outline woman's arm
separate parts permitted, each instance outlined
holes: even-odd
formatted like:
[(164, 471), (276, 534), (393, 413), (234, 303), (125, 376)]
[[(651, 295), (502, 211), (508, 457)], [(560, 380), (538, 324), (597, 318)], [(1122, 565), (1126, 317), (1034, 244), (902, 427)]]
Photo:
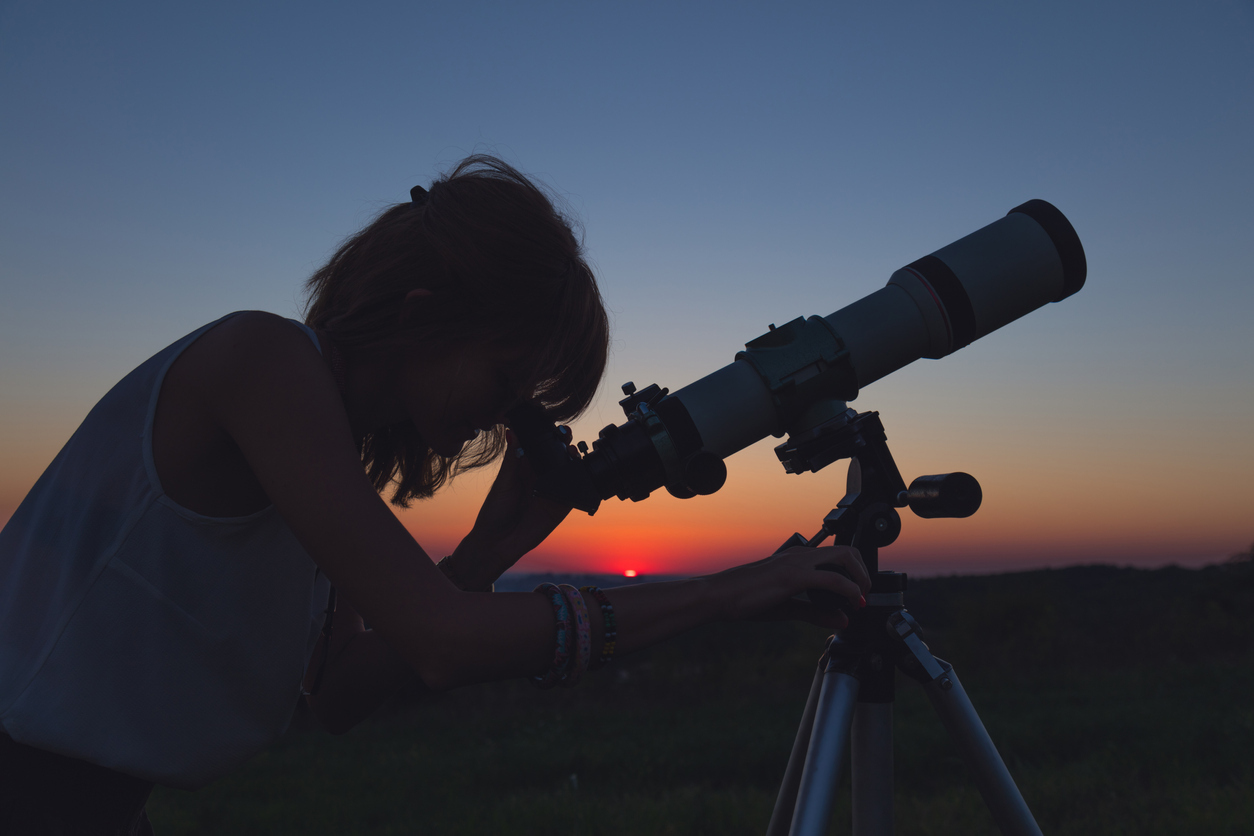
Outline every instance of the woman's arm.
[(536, 478), (533, 468), (518, 455), (518, 440), (511, 430), (506, 430), (507, 445), (498, 473), (470, 531), (451, 555), (441, 562), (440, 568), (461, 589), (485, 591), (523, 556), (539, 545), (569, 514), (572, 509), (533, 494)]
[[(544, 671), (552, 655), (555, 627), (549, 604), (542, 596), (526, 593), (476, 593), (459, 591), (444, 577), (372, 488), (364, 472), (337, 389), (324, 362), (304, 335), (276, 316), (252, 314), (235, 317), (204, 335), (201, 396), (213, 419), (240, 448), (269, 499), (328, 578), (427, 686), (439, 690), (479, 681), (533, 675)], [(615, 592), (621, 651), (626, 652), (710, 620), (758, 615), (785, 604), (789, 596), (809, 587), (828, 589), (856, 600), (870, 584), (855, 552), (848, 549), (799, 549), (704, 579), (626, 588)], [(844, 565), (859, 582), (815, 568), (824, 562)]]
[(469, 681), (527, 675), (544, 669), (554, 628), (547, 603), (534, 594), (482, 595), (462, 592), (449, 583), (400, 523), (367, 479), (338, 391), (324, 362), (307, 337), (283, 319), (264, 314), (241, 314), (210, 330), (198, 342), (194, 366), (184, 367), (200, 384), (197, 390), (204, 409), (240, 449), (269, 500), (331, 582), (428, 686), (439, 690)]

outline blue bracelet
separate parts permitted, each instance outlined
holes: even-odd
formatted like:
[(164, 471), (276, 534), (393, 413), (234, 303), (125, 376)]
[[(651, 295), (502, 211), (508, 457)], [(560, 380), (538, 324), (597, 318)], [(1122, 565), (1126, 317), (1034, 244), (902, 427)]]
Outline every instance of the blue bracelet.
[(552, 688), (565, 677), (572, 661), (570, 651), (571, 636), (573, 631), (570, 610), (565, 595), (557, 585), (550, 583), (542, 583), (533, 591), (546, 595), (551, 605), (556, 623), (556, 641), (553, 659), (549, 670), (542, 674), (532, 678), (539, 688)]
[(590, 669), (598, 669), (612, 660), (616, 649), (616, 619), (613, 607), (605, 593), (595, 586), (585, 586), (580, 588), (582, 592), (593, 596), (599, 605), (603, 619), (603, 645), (599, 656), (595, 664)]

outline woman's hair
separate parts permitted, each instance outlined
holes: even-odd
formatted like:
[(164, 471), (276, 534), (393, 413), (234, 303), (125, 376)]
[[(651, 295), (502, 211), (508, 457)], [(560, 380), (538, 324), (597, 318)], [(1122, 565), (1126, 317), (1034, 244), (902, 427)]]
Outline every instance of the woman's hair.
[[(307, 282), (306, 324), (326, 335), (348, 358), (385, 354), (420, 346), (454, 347), (458, 344), (487, 342), (516, 345), (532, 360), (526, 395), (543, 405), (554, 421), (570, 421), (588, 406), (603, 374), (608, 352), (608, 320), (594, 277), (569, 219), (558, 211), (547, 194), (512, 167), (492, 156), (472, 155), (433, 183), (424, 199), (389, 207), (343, 245)], [(490, 463), (505, 447), (503, 428), (480, 434), (455, 457), (447, 458), (433, 452), (409, 421), (369, 433), (362, 442), (362, 456), (369, 478), (380, 493), (394, 483), (393, 504), (405, 507), (414, 498), (428, 497), (455, 473)], [(432, 291), (402, 322), (402, 307), (408, 293), (418, 288)]]

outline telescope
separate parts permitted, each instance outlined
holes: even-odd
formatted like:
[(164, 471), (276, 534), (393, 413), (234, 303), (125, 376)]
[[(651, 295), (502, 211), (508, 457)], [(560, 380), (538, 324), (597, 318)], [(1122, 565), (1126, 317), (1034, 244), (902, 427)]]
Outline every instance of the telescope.
[(851, 460), (846, 492), (812, 538), (795, 532), (777, 551), (820, 545), (830, 536), (835, 544), (856, 548), (872, 581), (862, 607), (854, 611), (842, 597), (821, 589), (807, 589), (808, 600), (822, 611), (844, 610), (847, 626), (829, 639), (816, 671), (768, 829), (768, 836), (820, 836), (827, 833), (846, 749), (851, 765), (853, 833), (893, 834), (893, 706), (896, 669), (921, 683), (963, 757), (1002, 833), (1039, 836), (1041, 831), (949, 662), (933, 656), (921, 639), (921, 626), (905, 609), (906, 574), (878, 569), (878, 550), (895, 542), (902, 528), (897, 508), (908, 506), (920, 517), (967, 517), (983, 499), (978, 482), (965, 472), (919, 477), (907, 487), (888, 448), (879, 415), (847, 408), (860, 389), (923, 357), (940, 358), (1043, 306), (1069, 297), (1084, 285), (1087, 269), (1083, 247), (1068, 219), (1044, 200), (1030, 200), (989, 225), (894, 272), (886, 286), (825, 317), (798, 318), (749, 341), (731, 363), (672, 393), (653, 384), (639, 390), (631, 382), (623, 386), (625, 423), (604, 427), (590, 449), (582, 441), (575, 456), (568, 450), (567, 437), (534, 402), (519, 405), (506, 416), (536, 474), (536, 493), (593, 514), (609, 496), (640, 501), (662, 486), (681, 499), (717, 491), (727, 479), (724, 458), (767, 436), (789, 437), (774, 450), (788, 473), (815, 471), (842, 458)]
[(790, 438), (775, 450), (788, 472), (815, 471), (834, 460), (827, 445), (807, 446), (807, 440), (824, 437), (825, 429), (847, 421), (847, 404), (864, 387), (921, 358), (940, 359), (1048, 303), (1061, 301), (1082, 289), (1087, 273), (1085, 253), (1075, 230), (1062, 212), (1044, 200), (1029, 200), (991, 224), (897, 270), (884, 287), (827, 316), (799, 317), (750, 341), (729, 364), (672, 393), (653, 383), (639, 390), (631, 383), (623, 384), (625, 423), (605, 426), (590, 448), (580, 441), (578, 458), (569, 453), (567, 437), (548, 419), (539, 405), (524, 402), (506, 416), (537, 476), (535, 493), (593, 514), (610, 496), (640, 501), (662, 486), (680, 499), (714, 493), (726, 482), (725, 458), (767, 436)]

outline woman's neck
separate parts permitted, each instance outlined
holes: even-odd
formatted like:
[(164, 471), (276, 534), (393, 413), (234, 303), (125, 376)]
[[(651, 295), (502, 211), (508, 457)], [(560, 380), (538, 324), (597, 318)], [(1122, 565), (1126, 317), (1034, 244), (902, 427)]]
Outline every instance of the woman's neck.
[(341, 393), (354, 438), (360, 443), (365, 436), (381, 429), (401, 422), (407, 418), (398, 395), (396, 383), (397, 371), (396, 364), (380, 358), (348, 358), (345, 365), (345, 378)]

